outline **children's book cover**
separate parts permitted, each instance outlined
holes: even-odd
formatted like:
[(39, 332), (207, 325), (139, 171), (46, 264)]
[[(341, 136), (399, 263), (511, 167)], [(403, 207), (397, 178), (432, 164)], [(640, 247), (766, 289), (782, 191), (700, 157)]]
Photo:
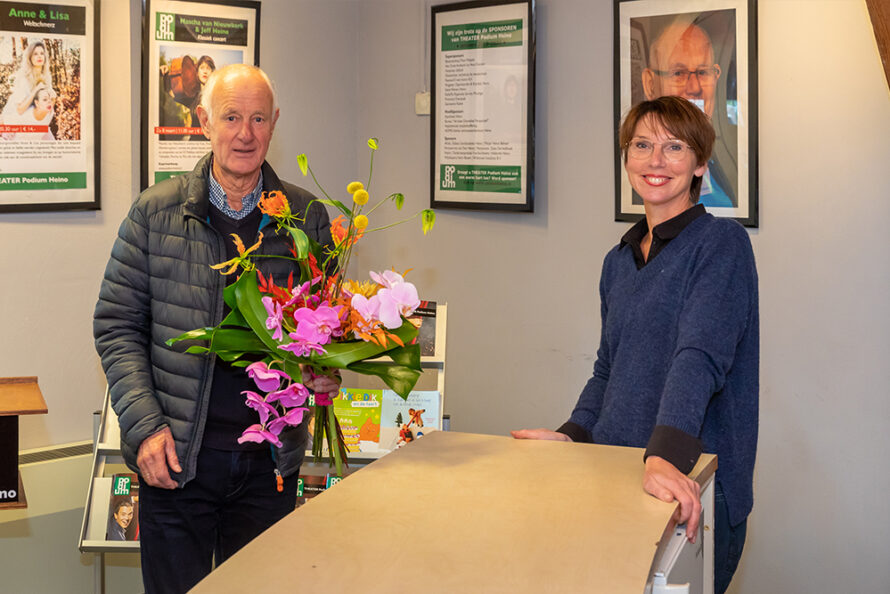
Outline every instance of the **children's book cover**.
[(334, 411), (340, 425), (347, 451), (351, 453), (375, 451), (379, 450), (379, 445), (381, 422), (381, 406), (383, 398), (383, 390), (365, 389), (351, 389), (341, 388), (339, 395), (334, 401)]
[(381, 414), (380, 437), (380, 449), (394, 450), (405, 445), (429, 432), (441, 429), (440, 395), (438, 391), (411, 391), (406, 399), (403, 399), (392, 390), (383, 390), (383, 401)]

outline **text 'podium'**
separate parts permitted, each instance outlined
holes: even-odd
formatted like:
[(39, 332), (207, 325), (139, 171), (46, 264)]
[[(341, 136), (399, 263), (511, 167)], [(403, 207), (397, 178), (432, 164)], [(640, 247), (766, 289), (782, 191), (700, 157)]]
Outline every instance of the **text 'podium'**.
[(0, 378), (0, 509), (25, 508), (27, 504), (18, 467), (19, 435), (18, 416), (29, 414), (47, 414), (47, 407), (38, 385), (37, 377), (14, 377), (12, 378)]

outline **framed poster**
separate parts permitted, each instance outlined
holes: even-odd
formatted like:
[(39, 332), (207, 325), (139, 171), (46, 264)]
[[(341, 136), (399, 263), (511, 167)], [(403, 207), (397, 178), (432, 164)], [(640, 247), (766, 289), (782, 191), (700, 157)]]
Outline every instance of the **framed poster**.
[(52, 4), (26, 1), (0, 3), (0, 212), (10, 212), (99, 209), (98, 169), (99, 165), (99, 104), (98, 81), (99, 63), (98, 0), (53, 0)]
[(615, 19), (615, 63), (616, 189), (615, 218), (621, 221), (636, 221), (644, 215), (642, 200), (631, 188), (624, 173), (621, 147), (617, 146), (617, 129), (624, 114), (636, 103), (666, 95), (678, 95), (690, 100), (710, 117), (716, 132), (716, 143), (703, 180), (700, 201), (714, 215), (734, 218), (746, 226), (758, 226), (756, 0), (616, 0)]
[(192, 170), (198, 160), (210, 151), (210, 143), (203, 135), (196, 111), (203, 86), (212, 72), (218, 68), (235, 63), (259, 65), (259, 34), (260, 2), (225, 0), (206, 2), (199, 0), (146, 0), (143, 53), (142, 116), (142, 150), (141, 185), (143, 189), (165, 179)]
[(533, 211), (534, 179), (534, 77), (535, 36), (533, 0), (483, 0), (432, 7), (431, 124), (431, 207), (488, 210)]

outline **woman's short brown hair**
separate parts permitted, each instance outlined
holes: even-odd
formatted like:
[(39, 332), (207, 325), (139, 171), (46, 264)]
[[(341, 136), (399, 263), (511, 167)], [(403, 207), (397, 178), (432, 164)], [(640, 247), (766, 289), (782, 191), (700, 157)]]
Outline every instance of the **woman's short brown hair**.
[[(699, 167), (707, 163), (712, 151), (715, 140), (715, 132), (708, 116), (693, 104), (684, 98), (675, 96), (665, 96), (636, 104), (628, 111), (620, 127), (619, 134), (619, 141), (625, 163), (627, 159), (627, 149), (638, 124), (645, 119), (650, 119), (654, 125), (662, 127), (674, 137), (688, 144), (695, 154)], [(693, 203), (698, 203), (702, 182), (701, 176), (693, 176), (690, 189), (690, 197)]]

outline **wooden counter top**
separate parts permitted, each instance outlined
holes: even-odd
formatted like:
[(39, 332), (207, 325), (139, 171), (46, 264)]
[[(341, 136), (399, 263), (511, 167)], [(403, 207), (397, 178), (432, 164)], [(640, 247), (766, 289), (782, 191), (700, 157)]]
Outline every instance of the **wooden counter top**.
[[(506, 437), (436, 431), (362, 469), (316, 497), (258, 537), (199, 584), (194, 591), (213, 593), (239, 592), (386, 593), (564, 592), (643, 593), (659, 540), (672, 528), (671, 516), (677, 504), (665, 504), (646, 494), (642, 488), (642, 449), (556, 442), (514, 440)], [(691, 475), (702, 484), (716, 470), (716, 457), (705, 455)]]

